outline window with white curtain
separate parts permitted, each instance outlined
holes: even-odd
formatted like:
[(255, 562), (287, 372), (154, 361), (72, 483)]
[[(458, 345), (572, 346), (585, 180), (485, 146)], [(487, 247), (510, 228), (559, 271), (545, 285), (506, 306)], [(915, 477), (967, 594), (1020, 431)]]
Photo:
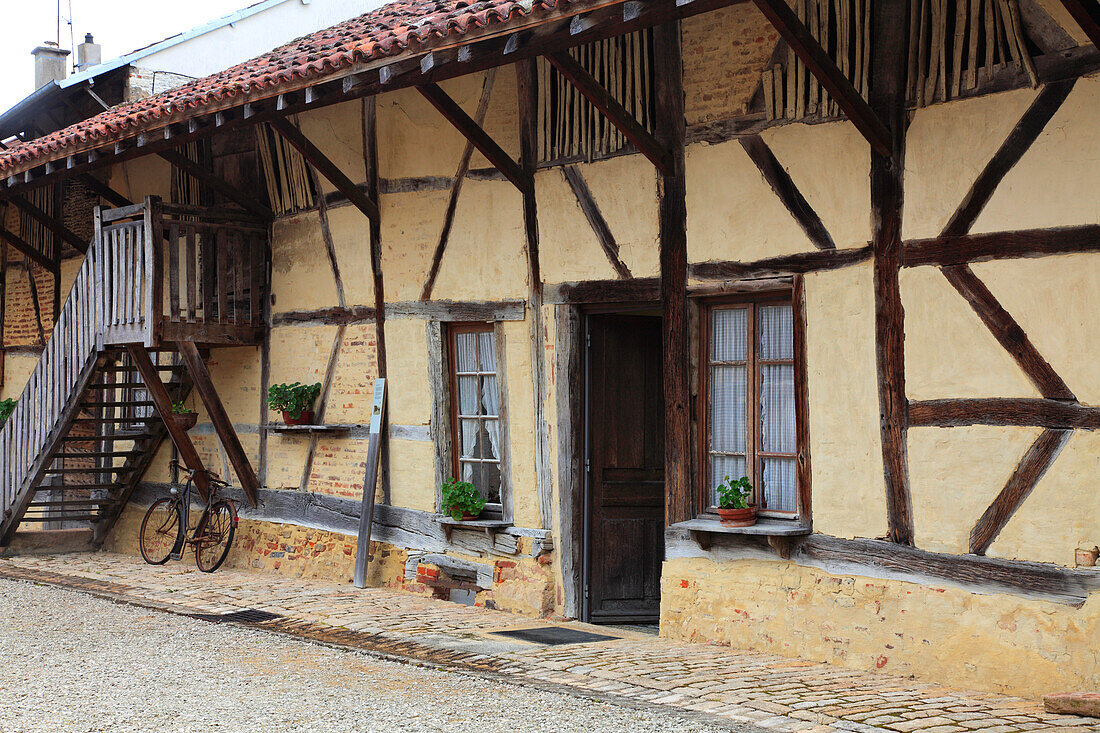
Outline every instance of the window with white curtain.
[(455, 461), (454, 469), (459, 480), (474, 484), (487, 502), (487, 511), (500, 510), (502, 499), (502, 462), (500, 392), (501, 386), (498, 382), (497, 355), (495, 332), (491, 324), (456, 324), (450, 328), (450, 343), (452, 380), (453, 441)]
[(707, 408), (705, 412), (707, 465), (703, 480), (707, 482), (704, 504), (708, 508), (718, 505), (716, 488), (727, 475), (734, 480), (746, 475), (755, 487), (755, 499), (764, 513), (793, 517), (799, 514), (798, 494), (795, 362), (793, 309), (789, 301), (742, 302), (709, 306), (706, 311), (707, 336), (704, 340)]

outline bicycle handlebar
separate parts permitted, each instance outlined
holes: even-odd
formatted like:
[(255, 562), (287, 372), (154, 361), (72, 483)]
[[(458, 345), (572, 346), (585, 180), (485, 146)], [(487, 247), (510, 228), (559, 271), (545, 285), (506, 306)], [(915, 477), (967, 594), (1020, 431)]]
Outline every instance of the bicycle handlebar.
[(195, 475), (201, 473), (206, 475), (209, 480), (225, 486), (229, 486), (228, 482), (224, 481), (215, 473), (207, 469), (191, 469), (181, 464), (178, 460), (172, 459), (169, 463), (169, 468), (174, 468), (187, 474), (188, 478), (193, 479)]

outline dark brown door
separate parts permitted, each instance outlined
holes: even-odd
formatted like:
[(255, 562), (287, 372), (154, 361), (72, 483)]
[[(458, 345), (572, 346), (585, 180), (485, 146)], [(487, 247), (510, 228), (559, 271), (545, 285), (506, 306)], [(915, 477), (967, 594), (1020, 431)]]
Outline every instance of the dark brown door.
[(664, 551), (664, 406), (661, 367), (661, 319), (635, 315), (594, 315), (589, 318), (588, 490), (587, 605), (589, 620), (596, 622), (647, 622), (659, 619), (659, 580)]

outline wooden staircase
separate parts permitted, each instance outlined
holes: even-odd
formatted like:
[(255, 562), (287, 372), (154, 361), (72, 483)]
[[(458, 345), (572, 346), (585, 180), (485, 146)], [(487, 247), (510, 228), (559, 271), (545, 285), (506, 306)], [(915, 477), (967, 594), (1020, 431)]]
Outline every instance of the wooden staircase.
[(92, 526), (95, 546), (101, 543), (121, 513), (164, 438), (169, 434), (191, 469), (204, 469), (186, 433), (163, 420), (173, 402), (186, 398), (194, 381), (202, 384), (199, 392), (251, 501), (258, 485), (200, 358), (200, 348), (258, 343), (263, 329), (261, 305), (266, 293), (266, 228), (237, 213), (168, 206), (151, 197), (140, 205), (96, 213), (96, 235), (51, 333), (50, 339), (12, 414), (0, 433), (0, 548), (9, 545), (21, 524), (50, 529)]

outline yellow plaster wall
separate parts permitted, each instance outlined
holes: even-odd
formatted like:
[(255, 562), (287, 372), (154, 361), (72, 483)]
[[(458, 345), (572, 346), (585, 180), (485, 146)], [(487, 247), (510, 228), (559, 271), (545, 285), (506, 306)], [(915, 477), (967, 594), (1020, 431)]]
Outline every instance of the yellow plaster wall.
[(4, 377), (3, 382), (0, 386), (0, 399), (18, 399), (26, 385), (27, 381), (37, 365), (39, 357), (10, 354), (4, 354)]
[(1000, 594), (981, 595), (950, 587), (931, 587), (908, 582), (835, 575), (788, 562), (756, 560), (717, 563), (707, 558), (666, 560), (662, 576), (662, 636), (674, 639), (715, 642), (861, 669), (878, 669), (886, 674), (915, 677), (941, 684), (1033, 697), (1059, 690), (1092, 690), (1100, 686), (1100, 659), (1094, 641), (1100, 634), (1100, 594), (1093, 594), (1082, 608)]
[(336, 285), (328, 259), (317, 212), (313, 210), (278, 220), (273, 224), (271, 289), (274, 299), (273, 313), (324, 308), (337, 304)]
[[(364, 100), (353, 100), (298, 116), (298, 123), (303, 133), (343, 172), (354, 182), (361, 182), (366, 180), (363, 146), (362, 112)], [(324, 176), (318, 176), (323, 192), (328, 193), (336, 190)]]
[(505, 343), (506, 373), (508, 396), (509, 469), (511, 474), (512, 498), (514, 521), (517, 526), (540, 527), (539, 505), (535, 472), (536, 441), (534, 411), (534, 399), (531, 362), (531, 334), (528, 320), (503, 323)]
[(805, 283), (808, 381), (813, 517), (815, 531), (843, 537), (875, 537), (886, 533), (885, 493), (879, 431), (874, 342), (874, 308), (871, 265), (864, 265), (806, 276)]

